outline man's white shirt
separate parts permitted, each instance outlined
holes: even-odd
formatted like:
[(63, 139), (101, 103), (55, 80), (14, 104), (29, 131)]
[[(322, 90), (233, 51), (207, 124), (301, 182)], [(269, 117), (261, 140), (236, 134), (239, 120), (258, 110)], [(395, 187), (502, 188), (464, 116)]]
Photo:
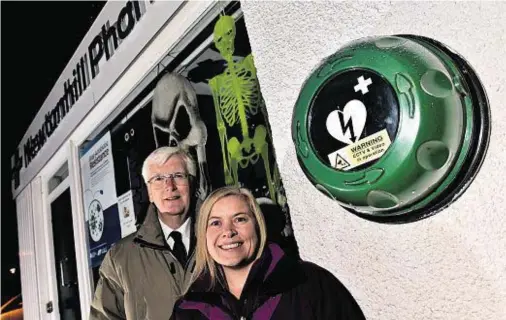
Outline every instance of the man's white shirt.
[(181, 233), (182, 237), (182, 241), (185, 247), (187, 254), (189, 253), (190, 242), (191, 224), (190, 222), (191, 218), (187, 218), (185, 222), (177, 229), (173, 229), (168, 226), (159, 218), (158, 217), (164, 236), (164, 237), (170, 248), (173, 249), (174, 244), (174, 240), (168, 237), (172, 231), (177, 231)]

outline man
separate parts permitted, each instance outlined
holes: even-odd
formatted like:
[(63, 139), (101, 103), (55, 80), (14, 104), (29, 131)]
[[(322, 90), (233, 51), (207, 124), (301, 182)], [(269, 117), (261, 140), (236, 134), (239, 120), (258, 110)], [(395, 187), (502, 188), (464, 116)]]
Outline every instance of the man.
[(96, 289), (90, 312), (90, 319), (169, 319), (175, 302), (184, 291), (194, 267), (193, 249), (195, 245), (193, 226), (194, 209), (192, 209), (193, 187), (196, 174), (196, 165), (189, 153), (178, 147), (161, 147), (152, 152), (143, 163), (142, 174), (148, 189), (150, 204), (145, 220), (137, 232), (117, 242), (107, 253), (100, 268), (100, 276)]

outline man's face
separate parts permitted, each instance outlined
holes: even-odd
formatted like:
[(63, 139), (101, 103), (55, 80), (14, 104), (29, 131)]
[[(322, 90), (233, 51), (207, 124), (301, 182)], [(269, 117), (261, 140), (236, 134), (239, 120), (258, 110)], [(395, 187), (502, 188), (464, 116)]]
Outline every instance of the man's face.
[(208, 251), (214, 261), (226, 268), (237, 269), (247, 266), (253, 262), (253, 257), (259, 241), (256, 229), (256, 220), (248, 205), (245, 200), (241, 197), (233, 195), (225, 197), (219, 200), (213, 205), (208, 221), (206, 234), (207, 246)]
[[(147, 183), (150, 202), (154, 202), (160, 213), (176, 216), (181, 214), (185, 219), (190, 205), (190, 185), (189, 178), (184, 179), (166, 179), (162, 184)], [(185, 163), (181, 156), (176, 154), (168, 159), (163, 165), (159, 165), (153, 164), (149, 166), (149, 173), (148, 180), (158, 175), (175, 174), (187, 174)]]

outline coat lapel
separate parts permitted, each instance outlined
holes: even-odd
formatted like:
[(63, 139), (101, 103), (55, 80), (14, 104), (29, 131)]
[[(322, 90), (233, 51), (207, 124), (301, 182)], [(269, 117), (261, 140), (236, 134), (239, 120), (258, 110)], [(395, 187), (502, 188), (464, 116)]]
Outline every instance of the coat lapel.
[(143, 223), (139, 229), (136, 236), (136, 240), (158, 247), (161, 249), (168, 249), (168, 246), (165, 241), (158, 217), (156, 206), (152, 202), (148, 208), (146, 217)]

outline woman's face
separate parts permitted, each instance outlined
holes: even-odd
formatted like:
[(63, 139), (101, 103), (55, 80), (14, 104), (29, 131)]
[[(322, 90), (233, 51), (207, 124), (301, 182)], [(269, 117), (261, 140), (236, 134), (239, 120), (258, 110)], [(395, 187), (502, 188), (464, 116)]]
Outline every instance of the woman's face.
[(233, 195), (227, 196), (217, 201), (212, 208), (209, 216), (206, 234), (207, 244), (208, 251), (214, 261), (226, 268), (230, 268), (237, 269), (249, 265), (253, 260), (253, 256), (258, 244), (258, 236), (256, 230), (256, 220), (247, 203), (242, 197)]

